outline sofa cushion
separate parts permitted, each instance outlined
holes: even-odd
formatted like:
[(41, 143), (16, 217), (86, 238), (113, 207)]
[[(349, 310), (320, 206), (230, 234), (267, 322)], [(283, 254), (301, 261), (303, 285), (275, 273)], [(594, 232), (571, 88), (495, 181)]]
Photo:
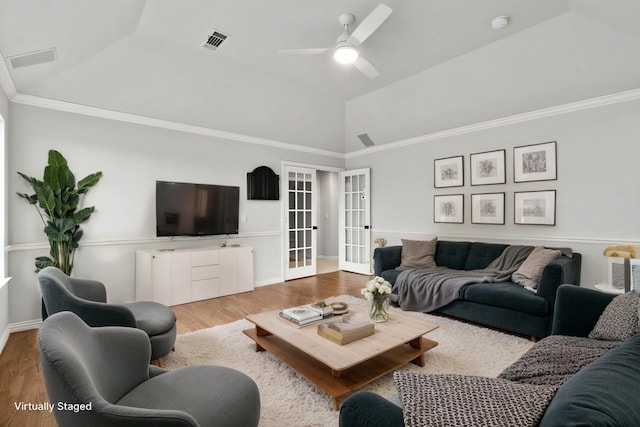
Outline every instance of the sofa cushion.
[(544, 268), (548, 263), (560, 257), (562, 252), (559, 250), (546, 249), (542, 247), (536, 247), (518, 269), (512, 276), (513, 282), (535, 289), (536, 289)]
[(588, 336), (590, 338), (613, 341), (623, 341), (631, 337), (636, 334), (640, 333), (638, 312), (640, 299), (640, 296), (633, 291), (617, 296), (610, 302), (602, 313), (596, 324)]
[(549, 308), (547, 300), (526, 289), (519, 285), (509, 282), (501, 282), (497, 283), (484, 283), (474, 284), (464, 287), (460, 294), (461, 299), (487, 305), (502, 307), (538, 316), (547, 316), (549, 313)]
[(471, 243), (470, 247), (464, 268), (465, 270), (484, 269), (504, 251), (509, 245), (501, 244), (496, 244), (477, 242)]
[(556, 387), (516, 383), (504, 379), (448, 374), (428, 375), (396, 370), (394, 378), (403, 406), (405, 422), (406, 426), (531, 426), (536, 425), (556, 391)]
[(436, 266), (434, 258), (437, 242), (437, 238), (426, 241), (421, 241), (402, 239), (402, 246), (401, 263), (399, 267), (397, 267), (398, 270), (415, 269), (421, 269), (432, 268)]
[(580, 426), (636, 426), (640, 417), (640, 393), (638, 393), (638, 384), (640, 384), (640, 363), (638, 363), (640, 352), (640, 335), (636, 335), (623, 343), (618, 347), (610, 351), (569, 378), (559, 389), (547, 409), (539, 425), (541, 427), (561, 426), (565, 427)]
[(398, 276), (401, 272), (400, 270), (392, 269), (390, 270), (385, 270), (380, 273), (380, 276), (386, 280), (391, 284), (394, 285), (396, 281)]
[(437, 265), (459, 270), (464, 270), (469, 251), (472, 242), (437, 241), (435, 260)]

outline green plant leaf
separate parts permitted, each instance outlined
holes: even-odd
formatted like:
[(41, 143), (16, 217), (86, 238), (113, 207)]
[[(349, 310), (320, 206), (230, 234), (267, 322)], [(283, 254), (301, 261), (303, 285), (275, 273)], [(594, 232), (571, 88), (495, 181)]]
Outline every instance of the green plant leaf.
[(37, 182), (35, 189), (39, 205), (46, 213), (50, 217), (54, 214), (56, 206), (56, 201), (55, 196), (53, 191), (46, 183), (42, 182)]
[(83, 230), (81, 230), (78, 226), (78, 228), (72, 237), (72, 246), (75, 250), (76, 249), (79, 247), (79, 242), (81, 239), (83, 235)]
[(94, 211), (96, 207), (87, 207), (73, 214), (73, 218), (75, 225), (80, 224), (88, 220)]
[(57, 265), (51, 258), (42, 256), (36, 258), (35, 261), (36, 272), (38, 272), (43, 269), (50, 266), (57, 266)]
[(20, 172), (17, 172), (20, 176), (28, 182), (32, 187), (35, 191), (35, 185), (38, 181), (36, 178), (32, 177)]
[(38, 202), (37, 195), (30, 195), (23, 193), (16, 193), (18, 196), (27, 200), (29, 204), (34, 205)]
[(55, 150), (49, 150), (48, 155), (48, 164), (52, 166), (67, 166), (67, 162), (63, 155), (59, 152)]
[(78, 193), (82, 194), (87, 192), (89, 188), (93, 187), (100, 180), (103, 175), (101, 171), (89, 175), (82, 179), (78, 183)]

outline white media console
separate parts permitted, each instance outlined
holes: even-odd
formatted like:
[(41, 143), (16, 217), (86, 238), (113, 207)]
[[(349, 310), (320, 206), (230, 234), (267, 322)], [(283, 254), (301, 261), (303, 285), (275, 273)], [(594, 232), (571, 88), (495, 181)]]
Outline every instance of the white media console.
[(136, 300), (155, 301), (170, 306), (254, 290), (253, 247), (236, 244), (235, 246), (218, 247), (184, 250), (136, 250)]

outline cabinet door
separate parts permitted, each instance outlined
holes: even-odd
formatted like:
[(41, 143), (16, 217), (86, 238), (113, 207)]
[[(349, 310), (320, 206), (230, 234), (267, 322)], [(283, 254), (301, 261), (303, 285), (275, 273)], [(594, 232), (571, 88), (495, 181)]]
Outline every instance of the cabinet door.
[(171, 272), (172, 268), (172, 254), (168, 253), (158, 253), (152, 255), (151, 266), (151, 279), (150, 283), (152, 296), (151, 299), (156, 302), (166, 305), (172, 305), (171, 289), (172, 287), (171, 280), (172, 276)]
[(245, 292), (254, 290), (254, 282), (253, 247), (243, 247), (238, 249), (237, 255), (236, 260), (237, 258), (237, 292)]
[(191, 252), (172, 252), (171, 273), (170, 277), (171, 283), (171, 297), (172, 305), (184, 304), (192, 301), (191, 286)]
[(237, 275), (238, 277), (237, 268), (237, 248), (227, 248), (220, 250), (220, 271), (219, 269), (220, 277), (220, 296), (228, 295), (237, 293)]

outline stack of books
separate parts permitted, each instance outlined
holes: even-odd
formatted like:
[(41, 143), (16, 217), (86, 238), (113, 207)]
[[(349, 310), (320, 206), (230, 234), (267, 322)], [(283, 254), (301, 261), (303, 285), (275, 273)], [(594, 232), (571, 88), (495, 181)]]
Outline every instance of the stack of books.
[(353, 319), (348, 316), (344, 316), (340, 321), (324, 323), (317, 326), (317, 334), (340, 345), (344, 345), (374, 334), (374, 324), (369, 321), (368, 319), (364, 320)]
[(308, 304), (301, 306), (285, 309), (279, 312), (280, 317), (298, 326), (307, 326), (321, 321), (328, 318), (332, 317), (333, 309), (329, 306), (324, 306), (317, 304)]

